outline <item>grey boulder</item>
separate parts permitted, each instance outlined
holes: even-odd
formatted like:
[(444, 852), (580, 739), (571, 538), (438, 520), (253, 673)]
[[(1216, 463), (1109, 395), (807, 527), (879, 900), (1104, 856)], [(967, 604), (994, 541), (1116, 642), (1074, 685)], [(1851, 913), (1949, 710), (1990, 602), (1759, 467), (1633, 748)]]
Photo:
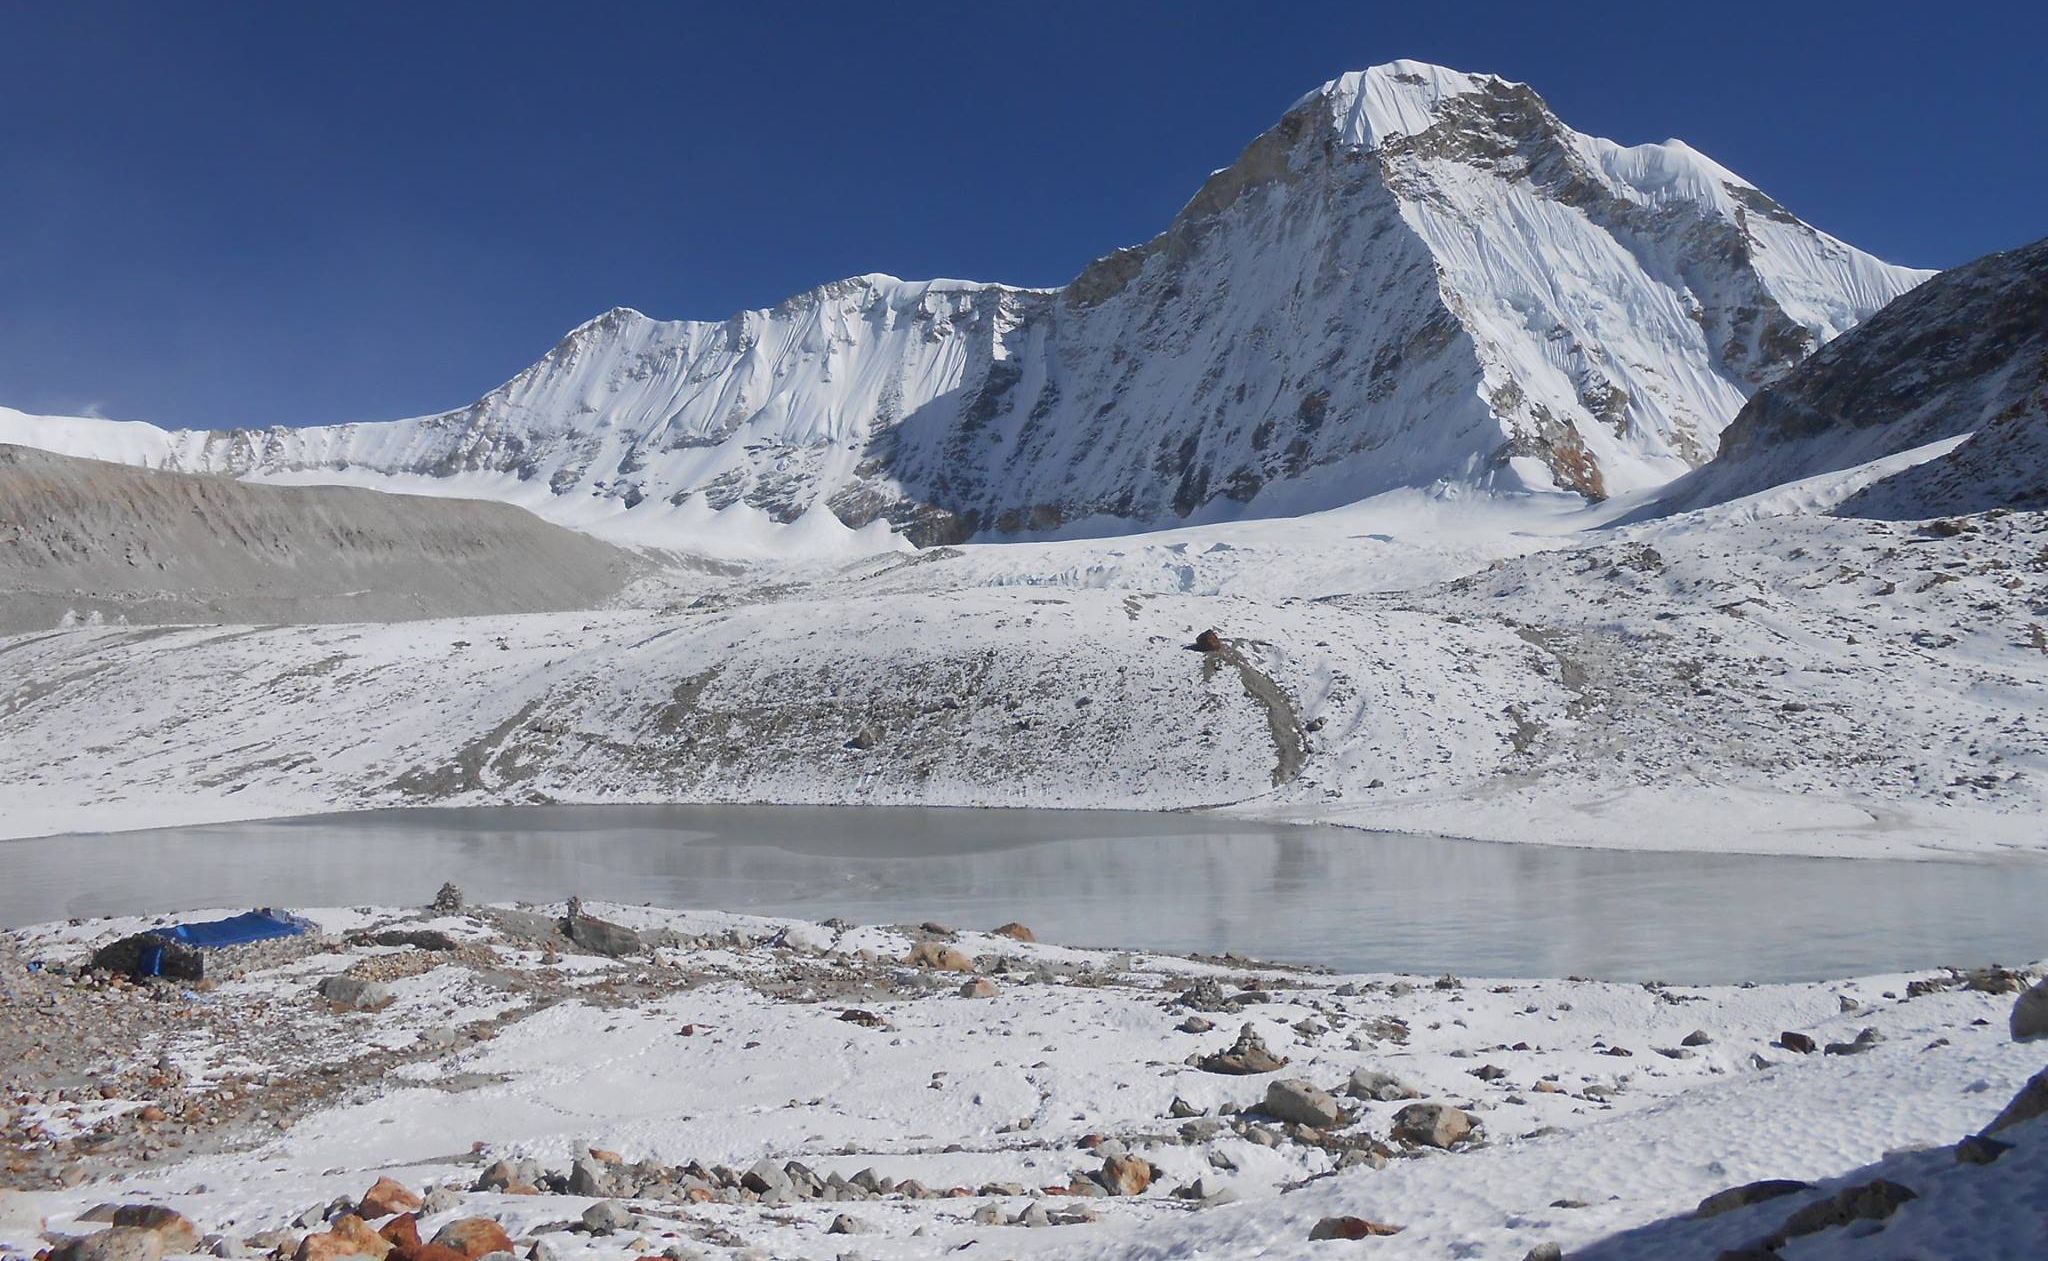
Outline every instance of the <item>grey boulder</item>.
[(2048, 1036), (2048, 980), (2043, 980), (2022, 993), (2016, 1001), (2010, 1017), (2010, 1031), (2014, 1041), (2024, 1041)]
[(1469, 1136), (1474, 1128), (1471, 1119), (1463, 1110), (1447, 1104), (1419, 1103), (1402, 1108), (1395, 1116), (1391, 1135), (1397, 1140), (1413, 1144), (1446, 1149)]
[(1278, 1119), (1319, 1129), (1328, 1129), (1339, 1125), (1345, 1119), (1337, 1102), (1329, 1093), (1302, 1079), (1293, 1078), (1270, 1082), (1263, 1106), (1265, 1112)]

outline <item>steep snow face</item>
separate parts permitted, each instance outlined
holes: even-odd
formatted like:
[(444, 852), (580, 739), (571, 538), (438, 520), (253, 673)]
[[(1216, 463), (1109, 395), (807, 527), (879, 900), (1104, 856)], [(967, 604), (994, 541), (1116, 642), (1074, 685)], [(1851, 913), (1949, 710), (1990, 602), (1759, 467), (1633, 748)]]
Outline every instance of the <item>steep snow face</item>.
[(1749, 394), (1925, 277), (1881, 262), (1805, 225), (1751, 185), (1678, 141), (1627, 148), (1569, 130), (1526, 85), (1398, 61), (1331, 82), (1304, 107), (1327, 109), (1342, 142), (1371, 151), (1398, 197), (1404, 221), (1426, 242), (1441, 277), (1442, 299), (1477, 345), (1486, 396), (1512, 454), (1535, 457), (1557, 484), (1594, 496), (1659, 484), (1705, 462), (1718, 435)]
[[(1655, 508), (1663, 513), (1719, 503), (1796, 479), (1813, 477), (1924, 448), (1929, 459), (1915, 467), (1892, 473), (1849, 498), (1839, 512), (1901, 519), (2048, 503), (2048, 239), (1945, 272), (1818, 353), (1778, 384), (1755, 396), (1723, 434), (1718, 461), (1673, 488)], [(1962, 444), (1934, 445), (1969, 434)]]
[(128, 449), (134, 460), (269, 479), (332, 480), (506, 498), (571, 525), (690, 536), (729, 512), (789, 524), (825, 508), (851, 528), (883, 522), (920, 543), (1059, 532), (1092, 533), (1323, 509), (1402, 487), (1607, 494), (1662, 483), (1701, 463), (1748, 394), (1919, 280), (1805, 226), (1744, 181), (1677, 142), (1627, 148), (1571, 131), (1523, 84), (1399, 61), (1335, 80), (1308, 96), (1206, 184), (1157, 239), (1105, 257), (1057, 292), (863, 275), (721, 322), (661, 322), (617, 309), (577, 329), (539, 363), (466, 409), (407, 421), (268, 431), (81, 433), (0, 421), (0, 439)]

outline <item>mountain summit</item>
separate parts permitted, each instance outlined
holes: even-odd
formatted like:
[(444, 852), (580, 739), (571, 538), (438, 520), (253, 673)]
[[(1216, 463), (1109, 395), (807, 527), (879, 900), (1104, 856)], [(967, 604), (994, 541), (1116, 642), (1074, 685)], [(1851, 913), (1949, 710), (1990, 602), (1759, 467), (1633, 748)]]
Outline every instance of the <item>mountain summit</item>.
[(741, 505), (787, 524), (826, 508), (848, 527), (884, 520), (920, 544), (1075, 528), (1099, 531), (1317, 510), (1405, 486), (1575, 492), (1592, 498), (1666, 482), (1706, 461), (1745, 399), (1923, 278), (1816, 231), (1746, 181), (1679, 142), (1626, 147), (1569, 129), (1527, 85), (1401, 60), (1337, 78), (1306, 96), (1205, 184), (1157, 238), (1103, 257), (1057, 291), (861, 275), (719, 322), (663, 322), (620, 308), (577, 328), (540, 362), (460, 411), (394, 422), (264, 430), (84, 432), (95, 423), (44, 424), (0, 437), (181, 468), (303, 480), (431, 479), (448, 493), (512, 498), (565, 521), (701, 522)]

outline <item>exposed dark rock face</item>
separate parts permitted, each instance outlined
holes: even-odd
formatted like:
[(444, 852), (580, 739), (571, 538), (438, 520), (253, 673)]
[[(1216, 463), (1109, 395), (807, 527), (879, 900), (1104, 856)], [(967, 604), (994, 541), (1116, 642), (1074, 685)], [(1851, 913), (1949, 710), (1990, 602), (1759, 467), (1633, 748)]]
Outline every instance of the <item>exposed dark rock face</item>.
[(1877, 481), (1852, 495), (1837, 510), (1844, 515), (1908, 520), (2003, 507), (2048, 508), (2048, 239), (2022, 248), (1991, 255), (1942, 274), (1893, 302), (1853, 331), (1820, 350), (1779, 383), (1754, 396), (1723, 434), (1718, 460), (1676, 487), (1659, 511), (1696, 508), (1753, 493), (1784, 482), (1849, 468), (1944, 439), (1972, 435), (1955, 450)]

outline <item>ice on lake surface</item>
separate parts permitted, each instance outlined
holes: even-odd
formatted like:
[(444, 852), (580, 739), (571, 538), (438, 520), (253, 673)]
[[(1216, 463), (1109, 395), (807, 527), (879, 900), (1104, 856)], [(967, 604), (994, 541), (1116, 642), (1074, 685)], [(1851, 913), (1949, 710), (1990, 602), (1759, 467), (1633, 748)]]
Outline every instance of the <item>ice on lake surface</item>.
[(2048, 955), (2048, 863), (1937, 863), (1636, 852), (1499, 844), (1243, 821), (1209, 814), (776, 806), (572, 806), (403, 810), (0, 843), (0, 922), (9, 926), (67, 917), (205, 908), (425, 903), (444, 879), (459, 884), (473, 901), (592, 899), (801, 917), (985, 928), (1016, 919), (1058, 943), (1221, 953), (1363, 971), (1710, 981), (1815, 979), (1949, 964), (2018, 963)]

